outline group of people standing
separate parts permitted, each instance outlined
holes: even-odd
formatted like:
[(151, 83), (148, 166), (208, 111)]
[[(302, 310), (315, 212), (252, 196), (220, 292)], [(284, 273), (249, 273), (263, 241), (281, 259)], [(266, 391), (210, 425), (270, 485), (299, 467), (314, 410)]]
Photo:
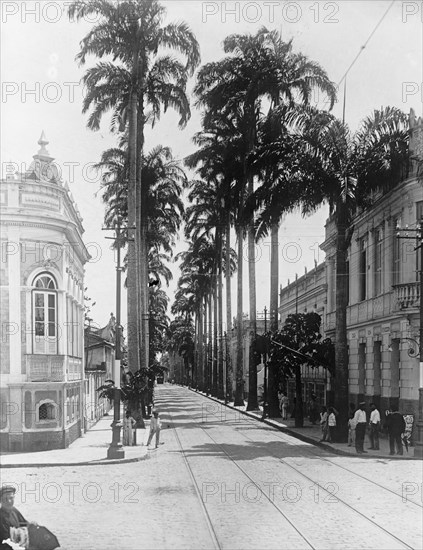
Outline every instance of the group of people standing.
[[(358, 454), (368, 453), (364, 448), (364, 443), (367, 426), (369, 430), (370, 445), (369, 450), (379, 450), (379, 436), (382, 426), (380, 413), (375, 404), (370, 403), (370, 415), (368, 423), (367, 421), (366, 406), (365, 402), (361, 402), (356, 411), (354, 404), (350, 404), (350, 417), (348, 423), (348, 446), (354, 445)], [(398, 411), (398, 407), (392, 406), (387, 415), (384, 424), (388, 432), (390, 451), (390, 456), (395, 454), (403, 455), (402, 435), (405, 431), (406, 425), (403, 415)]]
[[(365, 435), (367, 430), (370, 442), (369, 450), (379, 450), (379, 436), (382, 429), (381, 415), (375, 404), (371, 402), (369, 418), (366, 412), (366, 402), (360, 402), (357, 407), (351, 402), (348, 423), (348, 446), (355, 446), (357, 454), (368, 453), (364, 448)], [(384, 420), (384, 427), (388, 432), (390, 451), (389, 455), (403, 455), (402, 435), (405, 431), (406, 425), (403, 415), (399, 412), (397, 406), (392, 406)], [(338, 411), (333, 407), (321, 406), (320, 411), (320, 423), (322, 434), (320, 441), (331, 443), (336, 441)], [(311, 394), (308, 404), (309, 421), (314, 425), (319, 420), (319, 416), (317, 399), (315, 394)], [(283, 421), (288, 419), (289, 399), (284, 391), (279, 391), (279, 407)], [(291, 418), (295, 417), (295, 402), (294, 407)]]
[(336, 429), (337, 423), (336, 419), (338, 415), (338, 411), (334, 407), (330, 407), (322, 406), (320, 414), (320, 422), (322, 433), (322, 439), (321, 437), (320, 442), (326, 441), (330, 443), (334, 442), (336, 438)]
[[(370, 403), (370, 416), (367, 420), (366, 406), (365, 402), (360, 402), (357, 409), (354, 404), (350, 404), (350, 411), (348, 423), (348, 446), (355, 446), (357, 454), (367, 453), (368, 451), (364, 449), (364, 442), (367, 428), (370, 442), (369, 450), (379, 450), (379, 436), (381, 429), (381, 417), (379, 411), (374, 403)], [(398, 407), (392, 407), (386, 417), (385, 422), (385, 426), (388, 432), (390, 449), (390, 456), (395, 454), (403, 455), (402, 435), (405, 430), (405, 421), (403, 415), (398, 412)], [(338, 413), (334, 407), (327, 408), (322, 406), (320, 416), (320, 422), (322, 433), (321, 443), (325, 441), (331, 443), (335, 440)]]
[[(131, 446), (136, 444), (135, 431), (137, 422), (132, 416), (130, 411), (127, 411), (125, 417), (123, 421), (123, 446)], [(152, 409), (152, 416), (150, 422), (150, 426), (149, 435), (148, 439), (147, 446), (149, 446), (154, 435), (156, 437), (155, 441), (155, 445), (156, 449), (159, 446), (160, 438), (161, 423), (157, 409)]]
[[(319, 408), (316, 394), (312, 393), (309, 400), (307, 404), (307, 409), (310, 421), (312, 424), (316, 424), (319, 418)], [(280, 390), (278, 391), (279, 409), (283, 420), (287, 420), (290, 406), (290, 401), (287, 395), (284, 391)], [(294, 396), (290, 417), (295, 419), (296, 413), (296, 399)]]

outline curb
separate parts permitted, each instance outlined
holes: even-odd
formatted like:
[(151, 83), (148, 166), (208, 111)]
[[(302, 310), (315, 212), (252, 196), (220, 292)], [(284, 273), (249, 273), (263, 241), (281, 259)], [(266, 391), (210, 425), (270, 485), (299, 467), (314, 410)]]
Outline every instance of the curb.
[(212, 396), (208, 396), (202, 392), (190, 388), (186, 388), (195, 393), (201, 395), (213, 401), (245, 415), (256, 420), (294, 437), (302, 441), (323, 449), (337, 455), (344, 456), (368, 459), (376, 458), (377, 459), (402, 460), (420, 460), (419, 458), (393, 455), (392, 456), (364, 455), (358, 455), (336, 448), (294, 431), (292, 429), (282, 426), (273, 420), (269, 419), (261, 419), (258, 415), (248, 411), (244, 411), (223, 402)]
[(115, 464), (122, 464), (139, 462), (150, 458), (150, 456), (147, 452), (146, 454), (140, 457), (127, 458), (117, 459), (103, 459), (90, 461), (76, 462), (47, 463), (40, 463), (18, 464), (0, 464), (0, 469), (23, 468), (34, 468), (53, 467), (86, 466), (93, 466)]

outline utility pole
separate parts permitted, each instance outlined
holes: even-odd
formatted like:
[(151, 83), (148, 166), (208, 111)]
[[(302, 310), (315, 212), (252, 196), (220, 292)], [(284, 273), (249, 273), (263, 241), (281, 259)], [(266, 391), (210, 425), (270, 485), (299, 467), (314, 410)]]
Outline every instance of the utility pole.
[(115, 353), (114, 376), (115, 381), (114, 396), (114, 418), (111, 425), (112, 429), (112, 441), (108, 449), (107, 458), (112, 459), (124, 458), (125, 454), (121, 441), (121, 430), (122, 426), (120, 420), (120, 400), (121, 374), (120, 370), (121, 360), (121, 335), (120, 331), (121, 295), (121, 259), (120, 255), (121, 243), (121, 231), (120, 220), (118, 220), (115, 229), (116, 237), (105, 237), (116, 241), (117, 246), (116, 287), (116, 319), (115, 342)]
[(264, 337), (263, 341), (265, 342), (264, 365), (264, 382), (263, 403), (262, 420), (266, 419), (267, 413), (268, 388), (268, 372), (267, 359), (268, 361), (267, 352), (267, 339), (266, 335), (267, 331), (267, 309), (265, 305), (264, 310)]

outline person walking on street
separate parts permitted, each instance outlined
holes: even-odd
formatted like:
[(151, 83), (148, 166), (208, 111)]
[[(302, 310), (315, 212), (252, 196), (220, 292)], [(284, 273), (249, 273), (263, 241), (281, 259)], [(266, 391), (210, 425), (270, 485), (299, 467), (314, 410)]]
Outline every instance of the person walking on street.
[(392, 412), (388, 415), (386, 421), (386, 425), (388, 429), (390, 450), (390, 455), (395, 455), (395, 445), (397, 448), (397, 455), (403, 455), (403, 449), (401, 436), (405, 429), (405, 422), (404, 418), (402, 414), (398, 412), (398, 407), (394, 405), (391, 409)]
[(131, 415), (130, 411), (128, 410), (125, 417), (123, 421), (123, 446), (132, 446), (134, 443), (134, 430), (136, 423), (135, 419)]
[(354, 418), (355, 413), (354, 412), (350, 413), (348, 423), (348, 446), (355, 446), (356, 436), (356, 426)]
[(149, 446), (154, 434), (156, 435), (156, 441), (155, 448), (157, 448), (159, 444), (161, 426), (161, 422), (159, 418), (159, 414), (157, 410), (153, 408), (153, 417), (151, 418), (150, 425), (150, 431), (148, 439), (147, 446)]
[(328, 434), (328, 414), (326, 406), (322, 406), (321, 408), (320, 417), (320, 422), (322, 433), (322, 439), (319, 441), (322, 442), (326, 441)]
[(287, 420), (288, 419), (288, 415), (289, 399), (285, 393), (282, 393), (281, 402), (281, 408), (282, 418), (283, 420)]
[(369, 428), (370, 426), (370, 440), (371, 446), (368, 448), (374, 450), (379, 450), (379, 442), (380, 420), (380, 414), (374, 403), (371, 403), (370, 406), (371, 410)]
[(335, 438), (336, 426), (336, 420), (335, 409), (331, 406), (328, 410), (328, 425), (329, 437), (328, 441), (329, 443), (333, 443)]
[(357, 454), (368, 453), (363, 449), (366, 428), (367, 420), (366, 422), (365, 402), (361, 402), (359, 405), (359, 409), (356, 411), (353, 419), (356, 427), (355, 430), (356, 434), (355, 445)]

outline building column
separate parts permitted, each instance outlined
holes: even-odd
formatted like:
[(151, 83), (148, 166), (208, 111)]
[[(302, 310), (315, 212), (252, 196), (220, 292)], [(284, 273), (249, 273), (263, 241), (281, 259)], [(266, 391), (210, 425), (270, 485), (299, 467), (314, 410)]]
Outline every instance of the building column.
[(335, 270), (334, 261), (334, 257), (329, 257), (326, 262), (326, 266), (327, 274), (326, 272), (327, 286), (327, 313), (333, 312), (334, 304), (334, 298), (333, 300), (334, 292), (334, 268)]
[(8, 239), (9, 243), (13, 243), (15, 252), (8, 257), (9, 302), (9, 322), (17, 330), (11, 330), (9, 336), (9, 346), (10, 376), (9, 381), (15, 381), (17, 382), (22, 380), (22, 353), (21, 342), (22, 336), (21, 332), (22, 328), (21, 309), (21, 262), (20, 239), (20, 231), (19, 227), (13, 226), (8, 227)]
[(384, 233), (385, 240), (384, 253), (383, 286), (384, 292), (392, 290), (393, 280), (393, 258), (394, 236), (395, 235), (394, 218), (388, 217), (385, 222)]

